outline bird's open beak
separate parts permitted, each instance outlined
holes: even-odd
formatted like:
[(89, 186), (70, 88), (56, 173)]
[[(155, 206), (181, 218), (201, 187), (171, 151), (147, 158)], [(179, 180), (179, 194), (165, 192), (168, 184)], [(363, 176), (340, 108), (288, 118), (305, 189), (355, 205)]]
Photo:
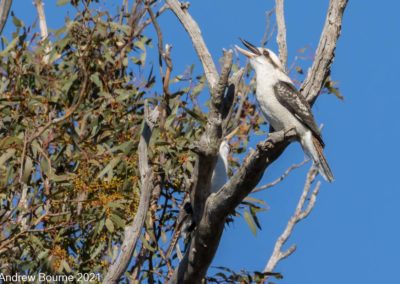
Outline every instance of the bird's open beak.
[(238, 51), (244, 55), (249, 58), (252, 58), (261, 55), (261, 52), (258, 50), (259, 49), (247, 41), (240, 38), (241, 42), (243, 43), (245, 47), (249, 49), (249, 51), (247, 50), (245, 50), (236, 45), (235, 46)]

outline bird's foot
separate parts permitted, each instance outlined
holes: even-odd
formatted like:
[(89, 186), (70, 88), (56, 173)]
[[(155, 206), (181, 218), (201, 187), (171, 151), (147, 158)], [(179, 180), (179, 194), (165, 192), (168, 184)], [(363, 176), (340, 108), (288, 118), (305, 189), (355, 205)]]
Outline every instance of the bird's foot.
[(295, 138), (297, 135), (297, 133), (295, 127), (292, 127), (290, 128), (282, 130), (284, 131), (284, 138), (291, 139)]

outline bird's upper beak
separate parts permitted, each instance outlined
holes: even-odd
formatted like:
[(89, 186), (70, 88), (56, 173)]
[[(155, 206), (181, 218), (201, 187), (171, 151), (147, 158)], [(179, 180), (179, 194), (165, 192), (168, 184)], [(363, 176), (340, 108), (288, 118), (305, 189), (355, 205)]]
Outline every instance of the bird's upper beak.
[(243, 43), (245, 47), (249, 49), (249, 51), (247, 50), (245, 50), (236, 45), (235, 46), (238, 51), (244, 55), (249, 58), (252, 58), (261, 55), (261, 53), (257, 47), (256, 47), (252, 44), (247, 41), (240, 38), (241, 42)]

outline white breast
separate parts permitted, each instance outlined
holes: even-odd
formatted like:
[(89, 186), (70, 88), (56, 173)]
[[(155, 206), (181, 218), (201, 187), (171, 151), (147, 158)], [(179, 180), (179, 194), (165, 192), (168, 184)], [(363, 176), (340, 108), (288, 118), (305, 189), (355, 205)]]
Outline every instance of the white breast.
[(272, 127), (277, 131), (284, 129), (289, 129), (293, 127), (297, 128), (304, 128), (301, 124), (277, 99), (274, 93), (274, 85), (280, 80), (291, 82), (288, 77), (284, 78), (275, 78), (275, 72), (262, 72), (265, 70), (257, 70), (257, 83), (256, 98), (263, 113), (265, 118)]

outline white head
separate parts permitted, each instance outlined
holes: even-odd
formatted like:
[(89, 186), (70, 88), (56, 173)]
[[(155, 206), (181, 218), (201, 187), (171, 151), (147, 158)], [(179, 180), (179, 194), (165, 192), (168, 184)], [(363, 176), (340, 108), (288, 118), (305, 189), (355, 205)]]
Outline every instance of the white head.
[(243, 49), (237, 46), (236, 47), (237, 50), (244, 55), (249, 58), (251, 66), (255, 70), (257, 74), (261, 74), (267, 73), (272, 74), (276, 72), (281, 73), (285, 73), (281, 62), (276, 54), (272, 51), (266, 48), (260, 47), (256, 47), (250, 43), (246, 41), (241, 39), (242, 43), (249, 49), (247, 50)]

